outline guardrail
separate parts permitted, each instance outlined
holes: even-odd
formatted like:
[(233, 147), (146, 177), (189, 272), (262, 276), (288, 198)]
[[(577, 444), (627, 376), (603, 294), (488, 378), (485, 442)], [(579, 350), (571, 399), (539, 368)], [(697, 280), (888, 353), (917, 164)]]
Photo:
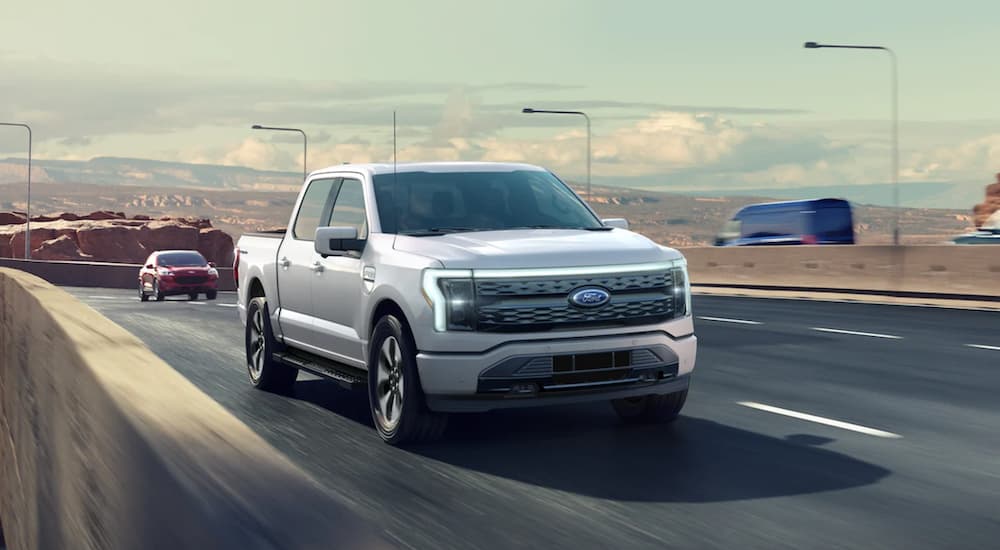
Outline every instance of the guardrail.
[(892, 296), (935, 297), (957, 299), (1000, 300), (1000, 248), (981, 246), (932, 245), (925, 246), (805, 246), (703, 247), (681, 249), (688, 262), (692, 283), (700, 286), (772, 290), (796, 290), (849, 292)]
[[(34, 260), (0, 258), (0, 267), (14, 268), (33, 274), (55, 285), (70, 286), (138, 289), (138, 272), (142, 266), (138, 264), (90, 262)], [(219, 290), (228, 291), (235, 290), (232, 268), (219, 267)]]
[(381, 535), (219, 405), (157, 357), (122, 328), (49, 283), (21, 271), (0, 268), (0, 518), (7, 546), (18, 550), (172, 548), (250, 549), (390, 548)]
[[(931, 245), (927, 246), (763, 246), (747, 247), (696, 247), (680, 249), (687, 258), (693, 284), (733, 288), (786, 289), (821, 291), (846, 291), (883, 295), (987, 299), (1000, 298), (1000, 247), (980, 246)], [(11, 267), (32, 273), (54, 284), (66, 286), (90, 286), (112, 288), (136, 288), (139, 265), (85, 262), (0, 259), (0, 267)], [(231, 268), (219, 268), (219, 290), (235, 290)]]

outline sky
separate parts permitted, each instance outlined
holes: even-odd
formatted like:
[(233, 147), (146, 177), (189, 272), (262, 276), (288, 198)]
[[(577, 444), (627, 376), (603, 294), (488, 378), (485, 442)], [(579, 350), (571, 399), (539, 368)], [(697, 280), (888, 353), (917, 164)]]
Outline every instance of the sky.
[[(297, 170), (303, 165), (298, 135), (250, 131), (251, 124), (300, 127), (310, 135), (309, 169), (340, 163), (392, 160), (392, 111), (397, 111), (399, 160), (521, 160), (544, 165), (573, 180), (586, 172), (586, 128), (582, 117), (520, 114), (522, 106), (587, 111), (593, 122), (593, 181), (692, 189), (759, 188), (878, 183), (890, 181), (890, 59), (884, 51), (802, 49), (803, 41), (891, 46), (899, 58), (901, 180), (985, 185), (1000, 171), (1000, 35), (1000, 2), (798, 1), (544, 0), (485, 3), (464, 1), (224, 0), (175, 0), (154, 5), (130, 0), (5, 0), (0, 12), (0, 121), (24, 121), (35, 128), (34, 155), (39, 158), (74, 159), (113, 156)], [(0, 158), (25, 154), (23, 132), (0, 127)]]

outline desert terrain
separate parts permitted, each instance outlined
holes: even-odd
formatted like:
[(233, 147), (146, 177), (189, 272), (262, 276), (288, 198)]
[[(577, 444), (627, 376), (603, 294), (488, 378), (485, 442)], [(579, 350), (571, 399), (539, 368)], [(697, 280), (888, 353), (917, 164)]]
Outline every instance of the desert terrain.
[[(289, 191), (235, 190), (214, 190), (89, 184), (41, 183), (32, 185), (32, 215), (72, 212), (82, 214), (102, 210), (149, 216), (155, 219), (163, 216), (209, 218), (213, 227), (221, 229), (236, 239), (243, 233), (285, 227), (297, 194)], [(604, 217), (628, 217), (634, 229), (663, 244), (674, 246), (710, 245), (716, 233), (730, 214), (745, 204), (770, 200), (766, 197), (702, 197), (605, 187), (594, 187), (593, 206)], [(972, 210), (912, 208), (902, 210), (901, 228), (904, 244), (934, 244), (949, 241), (951, 237), (973, 228)], [(883, 244), (891, 241), (892, 208), (855, 204), (855, 217), (858, 239), (861, 244)], [(25, 192), (24, 184), (0, 184), (0, 211), (23, 211)]]

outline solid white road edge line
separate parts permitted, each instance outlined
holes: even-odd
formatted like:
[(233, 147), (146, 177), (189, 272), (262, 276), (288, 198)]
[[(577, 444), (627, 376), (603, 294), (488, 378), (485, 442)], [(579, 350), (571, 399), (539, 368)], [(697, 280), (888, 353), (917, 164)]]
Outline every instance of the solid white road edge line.
[(869, 337), (889, 339), (902, 339), (902, 337), (893, 335), (875, 333), (871, 333), (829, 328), (816, 327), (812, 327), (812, 330), (829, 333), (834, 333)]
[(968, 347), (987, 350), (1000, 351), (1000, 346), (995, 346), (975, 344), (966, 344)]
[(790, 410), (759, 403), (753, 402), (738, 402), (739, 405), (763, 411), (839, 428), (877, 437), (894, 439), (903, 437), (900, 435), (859, 425)]
[(737, 319), (716, 317), (700, 316), (696, 317), (702, 320), (710, 321), (725, 322), (731, 323), (753, 325), (759, 325), (764, 324), (756, 321)]

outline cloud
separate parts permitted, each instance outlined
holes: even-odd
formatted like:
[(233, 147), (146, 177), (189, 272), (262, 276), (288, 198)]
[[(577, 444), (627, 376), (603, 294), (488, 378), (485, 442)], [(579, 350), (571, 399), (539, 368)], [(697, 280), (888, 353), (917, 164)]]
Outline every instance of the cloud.
[(952, 146), (935, 148), (927, 152), (913, 155), (903, 175), (909, 179), (942, 180), (954, 179), (967, 181), (972, 178), (980, 178), (987, 179), (1000, 170), (1000, 133), (994, 133), (965, 141)]
[[(12, 56), (0, 53), (0, 74), (18, 74), (20, 78), (0, 80), (0, 119), (30, 119), (41, 141), (117, 135), (166, 135), (205, 127), (245, 128), (254, 123), (321, 127), (390, 129), (393, 110), (397, 111), (400, 128), (434, 129), (430, 138), (440, 144), (453, 137), (475, 137), (489, 135), (508, 128), (569, 127), (579, 123), (568, 117), (523, 116), (520, 112), (522, 102), (487, 103), (486, 98), (491, 94), (508, 96), (522, 94), (543, 100), (548, 93), (564, 93), (579, 90), (580, 86), (559, 83), (505, 82), (484, 84), (399, 82), (292, 81), (277, 79), (187, 78), (183, 75), (152, 72), (146, 68), (93, 65)], [(654, 103), (590, 100), (570, 103), (594, 111), (595, 120), (629, 120), (652, 110), (761, 113), (777, 114), (796, 111), (752, 107), (666, 106)], [(289, 136), (275, 137), (275, 141), (293, 138)]]
[(93, 140), (85, 136), (79, 136), (77, 137), (68, 137), (63, 139), (59, 141), (59, 145), (70, 147), (83, 147), (88, 146), (92, 144)]
[[(240, 143), (222, 153), (220, 158), (214, 162), (225, 165), (238, 166), (246, 166), (263, 170), (294, 170), (300, 167), (302, 161), (301, 154), (296, 156), (272, 143), (262, 141), (252, 138), (247, 138)], [(210, 159), (203, 157), (202, 163)]]

